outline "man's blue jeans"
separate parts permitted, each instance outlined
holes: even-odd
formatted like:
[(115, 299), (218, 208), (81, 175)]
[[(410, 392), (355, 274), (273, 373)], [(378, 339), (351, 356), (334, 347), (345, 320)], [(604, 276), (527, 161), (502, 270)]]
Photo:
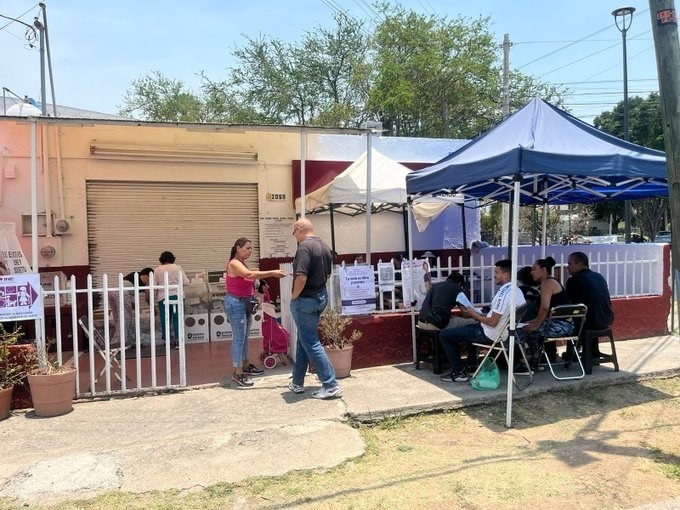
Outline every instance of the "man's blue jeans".
[(334, 370), (319, 339), (317, 329), (321, 313), (326, 307), (328, 302), (326, 292), (322, 291), (316, 297), (299, 297), (291, 301), (291, 312), (298, 331), (296, 353), (292, 376), (293, 384), (303, 386), (308, 364), (311, 360), (323, 387), (330, 388), (337, 385)]
[(481, 343), (492, 343), (484, 334), (483, 330), (480, 323), (477, 323), (457, 328), (450, 328), (439, 331), (439, 340), (443, 348), (447, 355), (453, 373), (460, 373), (463, 369), (460, 352), (460, 344), (468, 344), (468, 355), (467, 364), (470, 365), (477, 359), (477, 350), (475, 346), (471, 345), (472, 342)]

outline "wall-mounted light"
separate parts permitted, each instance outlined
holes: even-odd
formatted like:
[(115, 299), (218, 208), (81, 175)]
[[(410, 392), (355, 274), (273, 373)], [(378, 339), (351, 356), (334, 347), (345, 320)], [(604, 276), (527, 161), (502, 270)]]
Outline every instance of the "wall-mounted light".
[(184, 147), (131, 146), (104, 144), (93, 142), (90, 146), (91, 158), (117, 160), (140, 160), (149, 161), (203, 163), (249, 163), (256, 162), (258, 158), (258, 153), (239, 148), (214, 150), (204, 148)]

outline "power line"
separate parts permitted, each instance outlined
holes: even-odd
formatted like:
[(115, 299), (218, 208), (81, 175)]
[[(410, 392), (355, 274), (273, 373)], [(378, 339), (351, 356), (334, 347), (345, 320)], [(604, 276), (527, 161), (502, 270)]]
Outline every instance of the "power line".
[[(568, 44), (546, 54), (533, 60), (528, 63), (518, 67), (517, 70), (521, 69), (555, 54), (576, 44), (582, 41), (584, 41), (594, 36), (611, 28), (611, 24), (595, 32)], [(637, 14), (638, 16), (646, 12), (650, 9), (645, 9)]]

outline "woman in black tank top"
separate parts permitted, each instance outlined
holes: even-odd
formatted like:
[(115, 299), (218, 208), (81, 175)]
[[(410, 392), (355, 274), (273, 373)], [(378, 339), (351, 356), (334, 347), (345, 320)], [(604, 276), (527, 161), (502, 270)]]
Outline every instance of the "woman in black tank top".
[[(533, 263), (531, 274), (534, 279), (540, 286), (540, 304), (536, 318), (527, 322), (522, 332), (532, 353), (535, 363), (540, 356), (543, 340), (547, 336), (565, 336), (572, 333), (573, 325), (570, 321), (559, 320), (552, 321), (548, 332), (546, 329), (547, 323), (546, 319), (552, 307), (568, 303), (568, 296), (562, 284), (552, 276), (552, 270), (556, 263), (552, 257), (548, 256), (544, 259), (538, 259)], [(549, 346), (555, 351), (547, 353), (552, 362), (556, 356), (556, 344), (550, 341)]]

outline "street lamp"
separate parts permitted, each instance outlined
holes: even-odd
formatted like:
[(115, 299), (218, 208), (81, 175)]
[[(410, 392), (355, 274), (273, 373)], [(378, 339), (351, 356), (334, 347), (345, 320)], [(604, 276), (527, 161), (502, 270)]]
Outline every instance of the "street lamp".
[[(627, 65), (626, 34), (632, 23), (633, 14), (636, 7), (621, 7), (612, 11), (617, 29), (621, 32), (622, 36), (623, 56), (623, 83), (624, 105), (623, 122), (624, 140), (629, 141), (628, 112), (628, 90)], [(631, 204), (629, 200), (625, 200), (625, 243), (631, 243)]]

